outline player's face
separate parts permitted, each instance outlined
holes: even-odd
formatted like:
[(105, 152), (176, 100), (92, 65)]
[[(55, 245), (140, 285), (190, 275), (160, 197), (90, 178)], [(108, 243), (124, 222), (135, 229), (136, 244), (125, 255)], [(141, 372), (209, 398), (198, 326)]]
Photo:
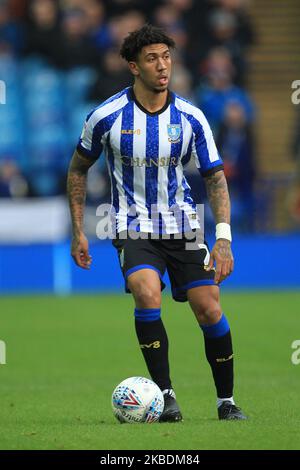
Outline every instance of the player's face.
[(146, 88), (157, 93), (165, 91), (168, 87), (171, 71), (171, 55), (168, 46), (164, 44), (154, 44), (143, 47), (136, 62), (131, 62), (130, 65), (132, 71), (135, 76), (138, 77)]

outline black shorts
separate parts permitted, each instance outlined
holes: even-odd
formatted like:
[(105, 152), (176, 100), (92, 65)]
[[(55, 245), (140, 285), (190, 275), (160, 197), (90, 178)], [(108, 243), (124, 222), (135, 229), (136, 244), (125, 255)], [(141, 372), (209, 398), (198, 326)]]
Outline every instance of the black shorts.
[(161, 281), (161, 291), (166, 287), (162, 278), (167, 269), (170, 280), (173, 299), (181, 303), (187, 301), (187, 290), (193, 287), (209, 285), (217, 285), (214, 281), (215, 270), (209, 271), (204, 270), (204, 265), (208, 264), (209, 252), (206, 242), (197, 245), (197, 249), (187, 250), (186, 245), (188, 240), (185, 237), (181, 239), (160, 239), (156, 240), (149, 238), (145, 239), (139, 238), (135, 240), (131, 238), (123, 239), (117, 238), (112, 241), (113, 245), (118, 251), (118, 255), (120, 264), (125, 281), (125, 291), (130, 294), (127, 283), (128, 276), (134, 272), (145, 268), (152, 269), (158, 273)]

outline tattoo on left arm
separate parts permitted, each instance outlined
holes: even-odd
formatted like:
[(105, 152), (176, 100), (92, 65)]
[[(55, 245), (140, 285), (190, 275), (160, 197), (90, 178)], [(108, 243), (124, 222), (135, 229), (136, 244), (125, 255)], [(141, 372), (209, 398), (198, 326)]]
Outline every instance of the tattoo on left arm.
[(211, 176), (205, 177), (205, 182), (208, 198), (214, 217), (216, 224), (222, 222), (230, 224), (230, 201), (227, 183), (225, 176), (223, 171), (218, 171)]

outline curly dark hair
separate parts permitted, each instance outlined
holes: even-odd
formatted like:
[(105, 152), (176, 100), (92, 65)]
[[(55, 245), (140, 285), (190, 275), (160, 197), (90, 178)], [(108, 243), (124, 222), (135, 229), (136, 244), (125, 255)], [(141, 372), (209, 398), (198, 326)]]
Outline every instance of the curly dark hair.
[(145, 24), (142, 28), (130, 33), (124, 40), (120, 50), (120, 55), (128, 62), (136, 60), (143, 47), (148, 45), (161, 43), (166, 45), (171, 48), (175, 48), (175, 44), (174, 40), (167, 35), (164, 30), (158, 27), (154, 26), (150, 24)]

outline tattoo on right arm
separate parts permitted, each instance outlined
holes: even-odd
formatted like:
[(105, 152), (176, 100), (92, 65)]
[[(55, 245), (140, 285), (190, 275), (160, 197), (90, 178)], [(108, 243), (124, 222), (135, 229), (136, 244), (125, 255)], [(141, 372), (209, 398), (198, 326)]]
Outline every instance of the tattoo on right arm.
[(94, 161), (89, 160), (80, 154), (76, 150), (73, 155), (68, 171), (67, 186), (67, 193), (71, 215), (73, 232), (74, 236), (78, 235), (82, 232), (86, 194), (86, 185), (88, 169), (93, 165)]

